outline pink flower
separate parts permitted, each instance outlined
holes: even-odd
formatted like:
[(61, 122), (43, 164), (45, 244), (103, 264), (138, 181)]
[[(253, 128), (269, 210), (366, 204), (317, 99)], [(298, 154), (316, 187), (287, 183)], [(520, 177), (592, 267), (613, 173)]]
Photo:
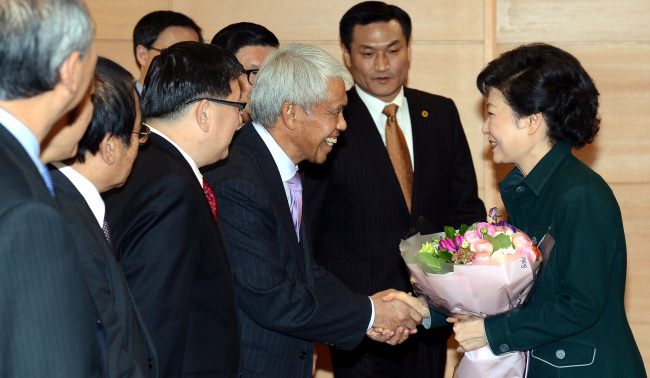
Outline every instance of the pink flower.
[(534, 251), (531, 247), (520, 247), (522, 248), (517, 248), (515, 252), (517, 254), (523, 255), (528, 257), (529, 262), (531, 263), (536, 261), (537, 257)]
[(485, 222), (481, 222), (477, 224), (476, 229), (476, 230), (482, 234), (487, 234), (491, 236), (494, 236), (496, 232), (496, 226), (489, 224)]
[(469, 230), (467, 231), (466, 231), (464, 236), (466, 240), (470, 245), (479, 240), (481, 240), (481, 234), (476, 230)]
[(528, 236), (521, 232), (516, 232), (512, 237), (512, 242), (514, 246), (516, 249), (523, 248), (528, 248), (532, 247), (533, 243), (532, 242), (528, 237)]
[(462, 247), (462, 243), (467, 240), (462, 235), (458, 235), (454, 237), (455, 245), (456, 243), (457, 249), (463, 248)]
[(452, 239), (446, 238), (445, 239), (441, 239), (439, 243), (442, 248), (448, 251), (453, 252), (457, 250), (455, 247), (455, 245)]
[(474, 260), (479, 261), (489, 261), (491, 258), (491, 254), (486, 251), (480, 251), (482, 252), (477, 252), (474, 257)]
[(489, 241), (480, 239), (482, 240), (475, 241), (471, 246), (471, 250), (476, 252), (478, 253), (485, 252), (491, 255), (493, 251), (493, 246)]

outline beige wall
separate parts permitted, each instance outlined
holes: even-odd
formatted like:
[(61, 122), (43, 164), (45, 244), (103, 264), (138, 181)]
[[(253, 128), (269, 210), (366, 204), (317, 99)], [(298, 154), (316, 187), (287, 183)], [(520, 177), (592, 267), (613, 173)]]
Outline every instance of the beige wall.
[[(650, 278), (645, 271), (650, 262), (643, 236), (650, 227), (650, 143), (642, 132), (642, 122), (650, 112), (650, 25), (647, 21), (650, 5), (647, 0), (403, 0), (393, 2), (411, 14), (414, 26), (409, 86), (451, 97), (457, 103), (473, 155), (481, 196), (489, 207), (500, 204), (496, 183), (511, 167), (492, 165), (481, 130), (483, 120), (482, 99), (475, 87), (475, 77), (485, 64), (499, 53), (524, 43), (542, 41), (558, 45), (577, 56), (594, 79), (601, 93), (601, 131), (595, 143), (578, 152), (578, 156), (604, 177), (617, 195), (623, 214), (628, 247), (628, 279), (626, 299), (629, 320), (645, 361), (650, 363), (650, 323), (644, 315), (650, 313)], [(347, 0), (325, 1), (251, 0), (247, 1), (171, 0), (87, 0), (97, 26), (97, 45), (99, 53), (115, 60), (138, 76), (131, 41), (133, 27), (144, 14), (154, 10), (169, 9), (184, 13), (193, 18), (204, 30), (203, 36), (208, 41), (221, 28), (233, 22), (248, 21), (263, 24), (275, 33), (282, 43), (301, 42), (319, 45), (340, 60), (341, 53), (338, 43), (338, 23), (342, 14), (358, 1)], [(451, 367), (458, 358), (452, 347), (449, 352)], [(318, 377), (323, 378), (331, 375), (325, 370), (319, 370)], [(324, 349), (320, 362), (329, 360)]]

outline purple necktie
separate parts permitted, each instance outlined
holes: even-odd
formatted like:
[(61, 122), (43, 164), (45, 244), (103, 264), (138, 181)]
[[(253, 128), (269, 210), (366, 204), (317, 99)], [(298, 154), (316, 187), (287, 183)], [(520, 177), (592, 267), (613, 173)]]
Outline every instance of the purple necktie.
[(296, 234), (298, 238), (298, 241), (300, 241), (299, 232), (302, 213), (302, 186), (300, 176), (297, 171), (296, 174), (290, 179), (286, 181), (290, 191), (290, 209)]
[(103, 226), (103, 230), (105, 237), (114, 256), (117, 261), (117, 257), (111, 232), (110, 227), (105, 217), (104, 219)]

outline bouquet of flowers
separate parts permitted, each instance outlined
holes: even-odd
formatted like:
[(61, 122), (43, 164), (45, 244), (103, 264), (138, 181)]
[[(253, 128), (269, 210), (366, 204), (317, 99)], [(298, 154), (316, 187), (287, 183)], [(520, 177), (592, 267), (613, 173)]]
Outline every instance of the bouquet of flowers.
[[(493, 219), (493, 223), (481, 222), (455, 230), (451, 227), (445, 227), (445, 232), (426, 236), (416, 235), (400, 243), (400, 250), (410, 272), (415, 292), (426, 297), (430, 306), (447, 315), (458, 314), (470, 314), (484, 317), (501, 314), (513, 310), (524, 301), (534, 281), (541, 259), (540, 251), (527, 235), (502, 221), (496, 222), (500, 215), (495, 207), (488, 214)], [(486, 345), (478, 350), (465, 353), (456, 370), (457, 377), (523, 377), (526, 362), (524, 352), (516, 352), (496, 357)]]

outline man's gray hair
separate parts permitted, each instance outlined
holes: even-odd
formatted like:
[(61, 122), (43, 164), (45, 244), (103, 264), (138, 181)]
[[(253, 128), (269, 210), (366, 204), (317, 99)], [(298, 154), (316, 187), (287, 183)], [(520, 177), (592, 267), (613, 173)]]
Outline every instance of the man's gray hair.
[(31, 97), (53, 89), (59, 79), (59, 69), (66, 58), (75, 51), (79, 51), (84, 60), (94, 38), (94, 24), (85, 5), (79, 0), (0, 0), (0, 100), (11, 100)]
[(346, 68), (338, 61), (325, 51), (317, 47), (303, 44), (292, 44), (273, 51), (267, 58), (260, 69), (253, 86), (250, 102), (250, 112), (252, 120), (267, 128), (272, 128), (280, 114), (282, 104), (286, 102), (298, 105), (304, 110), (308, 112), (326, 100), (328, 87), (331, 81), (338, 79), (343, 80), (346, 85), (352, 85), (353, 81), (352, 77)]

